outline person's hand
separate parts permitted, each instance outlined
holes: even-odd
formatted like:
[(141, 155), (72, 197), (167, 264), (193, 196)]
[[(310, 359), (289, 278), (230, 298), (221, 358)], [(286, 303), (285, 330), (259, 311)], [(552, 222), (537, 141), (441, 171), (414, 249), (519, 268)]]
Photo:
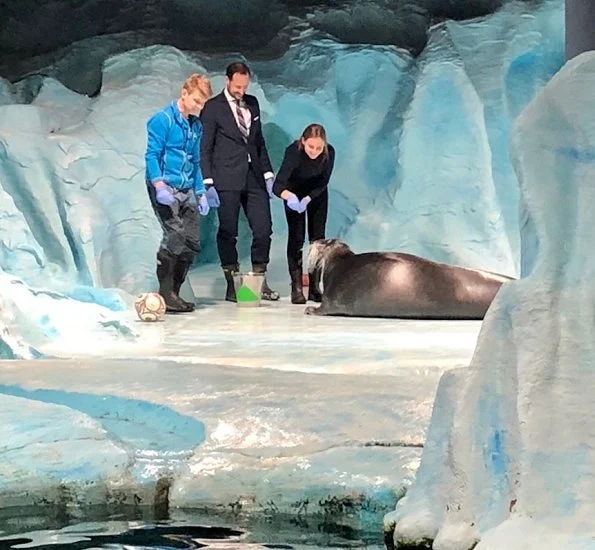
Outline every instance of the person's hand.
[(203, 194), (199, 197), (198, 202), (198, 208), (200, 215), (205, 216), (209, 214), (210, 208), (207, 196), (206, 194)]
[(212, 208), (216, 208), (220, 206), (220, 200), (217, 191), (213, 185), (208, 185), (206, 188), (206, 194), (208, 205)]
[(273, 188), (274, 182), (275, 181), (273, 177), (271, 177), (265, 180), (265, 182), (266, 188), (270, 198), (274, 198)]
[(172, 189), (162, 181), (154, 182), (154, 186), (156, 190), (156, 201), (160, 204), (167, 206), (170, 206), (174, 204), (175, 200)]
[(300, 202), (300, 210), (298, 210), (302, 213), (306, 211), (308, 205), (311, 201), (311, 199), (309, 196), (305, 196)]
[(296, 195), (292, 193), (289, 193), (289, 195), (286, 200), (287, 207), (299, 213), (301, 213), (300, 208), (300, 202)]

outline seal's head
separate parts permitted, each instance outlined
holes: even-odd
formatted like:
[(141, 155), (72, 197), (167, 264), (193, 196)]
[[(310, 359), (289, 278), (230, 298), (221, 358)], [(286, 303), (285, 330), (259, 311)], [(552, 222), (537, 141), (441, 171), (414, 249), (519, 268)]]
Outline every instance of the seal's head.
[(351, 253), (351, 250), (347, 244), (338, 239), (320, 239), (310, 244), (308, 254), (308, 268), (310, 272), (314, 272), (320, 269), (320, 275), (322, 275), (329, 259), (337, 254), (342, 254)]

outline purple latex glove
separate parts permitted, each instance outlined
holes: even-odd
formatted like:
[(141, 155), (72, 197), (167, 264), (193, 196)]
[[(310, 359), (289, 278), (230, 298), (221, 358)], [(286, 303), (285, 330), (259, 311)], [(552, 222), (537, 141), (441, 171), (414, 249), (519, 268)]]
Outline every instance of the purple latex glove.
[(212, 208), (216, 208), (220, 206), (220, 200), (217, 192), (214, 186), (213, 185), (209, 185), (206, 189), (206, 195), (208, 202), (209, 206)]
[(173, 205), (175, 201), (175, 198), (172, 191), (170, 187), (165, 184), (161, 184), (163, 185), (156, 187), (156, 201), (160, 204), (164, 205), (169, 206)]
[(304, 212), (306, 211), (308, 205), (311, 201), (311, 197), (307, 196), (300, 201), (299, 206), (299, 212), (303, 213)]
[(203, 194), (199, 197), (198, 202), (198, 209), (201, 216), (205, 216), (209, 214), (210, 208), (207, 196), (206, 194)]
[(301, 213), (300, 208), (301, 203), (300, 202), (296, 195), (292, 193), (291, 192), (286, 200), (287, 207), (299, 213)]
[(270, 198), (274, 198), (273, 188), (274, 182), (275, 181), (274, 178), (269, 178), (265, 180), (266, 188)]

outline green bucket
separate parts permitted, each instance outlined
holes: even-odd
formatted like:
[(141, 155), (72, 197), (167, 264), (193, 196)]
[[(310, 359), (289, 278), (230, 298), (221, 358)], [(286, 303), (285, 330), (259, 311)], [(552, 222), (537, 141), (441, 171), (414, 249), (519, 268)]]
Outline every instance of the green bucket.
[(247, 272), (249, 273), (239, 273), (234, 275), (234, 282), (237, 304), (240, 307), (259, 307), (261, 302), (261, 294), (264, 281), (264, 273)]

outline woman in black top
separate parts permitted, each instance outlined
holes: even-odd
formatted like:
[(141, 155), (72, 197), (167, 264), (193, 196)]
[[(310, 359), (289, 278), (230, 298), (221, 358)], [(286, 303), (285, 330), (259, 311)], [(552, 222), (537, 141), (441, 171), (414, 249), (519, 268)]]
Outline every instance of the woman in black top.
[[(328, 192), (327, 187), (334, 167), (335, 151), (332, 145), (328, 144), (324, 127), (318, 124), (310, 124), (305, 129), (299, 139), (287, 147), (273, 187), (273, 193), (285, 201), (285, 212), (288, 225), (287, 257), (291, 283), (291, 302), (295, 304), (305, 304), (306, 300), (303, 294), (302, 277), (303, 249), (306, 225), (306, 211), (307, 217), (309, 242), (325, 238), (325, 234), (328, 206)], [(310, 279), (308, 300), (320, 302), (321, 298), (317, 281)]]

